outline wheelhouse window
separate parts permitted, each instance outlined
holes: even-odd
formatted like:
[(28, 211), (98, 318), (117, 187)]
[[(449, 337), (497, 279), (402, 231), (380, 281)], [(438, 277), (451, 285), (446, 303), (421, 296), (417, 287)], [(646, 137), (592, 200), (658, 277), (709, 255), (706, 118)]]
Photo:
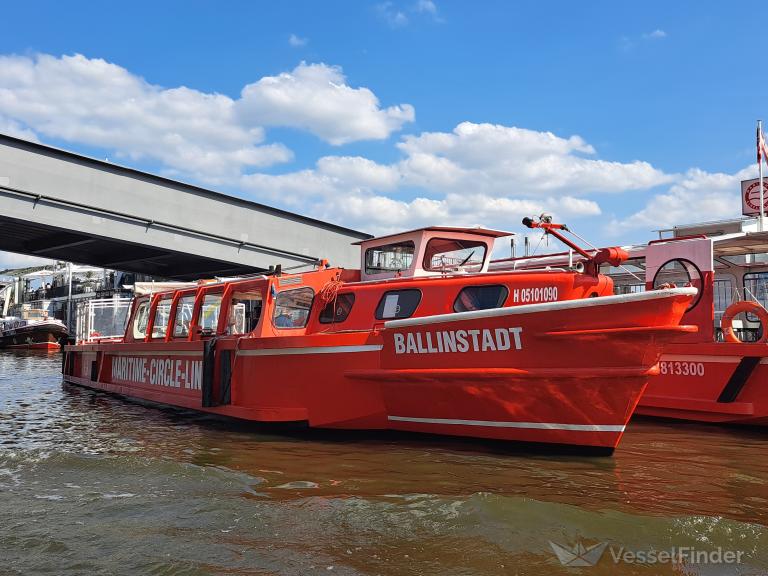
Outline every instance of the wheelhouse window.
[(198, 318), (198, 326), (202, 335), (209, 335), (215, 333), (218, 325), (222, 296), (221, 294), (205, 294)]
[(149, 316), (149, 301), (144, 301), (139, 304), (134, 317), (132, 330), (134, 339), (145, 339)]
[(370, 275), (373, 274), (397, 272), (407, 270), (412, 265), (415, 249), (415, 245), (413, 241), (406, 241), (404, 242), (396, 243), (370, 248), (365, 252), (365, 272)]
[(481, 241), (438, 238), (433, 238), (427, 243), (423, 264), (424, 270), (436, 271), (454, 270), (461, 267), (465, 267), (480, 270), (484, 262), (486, 251), (486, 244)]
[(252, 291), (250, 292), (235, 292), (232, 296), (226, 330), (226, 334), (231, 335), (247, 334), (255, 329), (261, 316), (262, 308), (262, 296), (260, 291)]
[(163, 338), (166, 336), (170, 312), (171, 308), (172, 298), (168, 297), (160, 300), (157, 304), (154, 319), (152, 330), (152, 338)]
[(299, 328), (306, 326), (314, 297), (314, 293), (311, 288), (305, 287), (281, 292), (276, 296), (273, 317), (273, 323), (275, 327), (284, 329)]
[(407, 290), (390, 291), (385, 293), (382, 297), (375, 312), (375, 318), (379, 320), (384, 320), (404, 318), (410, 317), (416, 311), (421, 299), (421, 294), (420, 290), (411, 289)]
[(337, 294), (336, 298), (327, 304), (320, 313), (319, 317), (319, 321), (324, 324), (333, 323), (339, 323), (346, 320), (350, 313), (355, 300), (355, 295), (352, 293)]
[(181, 297), (178, 301), (176, 314), (174, 322), (173, 333), (173, 337), (185, 337), (189, 335), (189, 331), (192, 318), (195, 299), (195, 295)]
[(455, 312), (490, 309), (502, 307), (507, 298), (509, 291), (507, 287), (503, 285), (486, 285), (482, 286), (469, 286), (462, 289), (455, 300), (453, 308)]

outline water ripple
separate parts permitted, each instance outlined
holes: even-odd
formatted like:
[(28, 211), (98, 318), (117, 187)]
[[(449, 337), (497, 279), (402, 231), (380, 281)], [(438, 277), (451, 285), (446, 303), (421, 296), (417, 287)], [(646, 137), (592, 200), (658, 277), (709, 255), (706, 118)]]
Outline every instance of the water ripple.
[[(60, 356), (2, 352), (0, 356), (0, 546), (3, 554), (2, 574), (154, 574), (161, 575), (268, 574), (406, 575), (417, 574), (572, 574), (554, 556), (549, 541), (565, 544), (606, 542), (610, 550), (643, 550), (685, 546), (743, 551), (746, 559), (740, 566), (657, 566), (647, 573), (762, 574), (768, 570), (768, 462), (765, 458), (765, 432), (645, 421), (632, 422), (614, 458), (530, 454), (490, 443), (377, 434), (279, 433), (185, 411), (163, 410), (60, 383)], [(639, 567), (612, 563), (607, 551), (592, 574), (635, 574)]]

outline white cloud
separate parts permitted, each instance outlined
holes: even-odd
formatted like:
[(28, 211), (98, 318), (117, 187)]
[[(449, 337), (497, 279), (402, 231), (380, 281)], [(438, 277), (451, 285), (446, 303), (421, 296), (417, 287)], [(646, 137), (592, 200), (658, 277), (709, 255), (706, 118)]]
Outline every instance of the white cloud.
[(617, 230), (638, 229), (654, 230), (681, 224), (736, 218), (741, 215), (740, 181), (754, 177), (754, 167), (750, 166), (734, 174), (716, 173), (709, 173), (699, 169), (691, 169), (677, 182), (664, 192), (653, 196), (644, 208), (624, 218), (611, 223), (610, 228)]
[[(323, 64), (301, 64), (288, 73), (265, 77), (244, 87), (238, 100), (185, 87), (167, 89), (150, 84), (117, 65), (79, 55), (58, 58), (44, 55), (34, 57), (0, 56), (0, 130), (31, 138), (38, 134), (116, 151), (117, 157), (158, 160), (164, 170), (194, 177), (203, 182), (232, 184), (261, 199), (335, 222), (372, 231), (440, 223), (482, 224), (503, 227), (525, 215), (552, 212), (557, 217), (588, 217), (600, 214), (602, 209), (589, 194), (643, 190), (675, 182), (677, 178), (641, 161), (619, 162), (599, 158), (596, 149), (579, 136), (559, 136), (549, 132), (485, 123), (462, 122), (449, 132), (432, 131), (404, 136), (397, 145), (402, 157), (387, 165), (359, 156), (324, 156), (310, 169), (277, 174), (264, 174), (259, 169), (292, 159), (292, 152), (280, 143), (264, 143), (266, 126), (285, 126), (306, 130), (335, 145), (366, 139), (385, 139), (415, 118), (412, 105), (383, 107), (369, 88), (351, 86), (341, 69)], [(669, 204), (699, 181), (693, 171), (666, 194), (674, 200), (655, 200), (667, 215), (676, 214)], [(657, 218), (655, 204), (629, 218), (626, 224), (637, 227)]]
[(659, 39), (667, 37), (667, 33), (663, 30), (659, 29), (656, 29), (652, 31), (653, 32), (643, 34), (643, 38), (648, 39)]
[(348, 85), (340, 68), (321, 64), (308, 64), (302, 63), (291, 72), (264, 78), (244, 88), (238, 106), (239, 116), (248, 122), (266, 126), (288, 126), (307, 130), (334, 145), (339, 145), (358, 140), (384, 139), (415, 118), (414, 108), (407, 104), (382, 109), (376, 96), (367, 88), (354, 88)]
[(37, 136), (33, 131), (23, 127), (22, 125), (15, 121), (0, 115), (0, 133), (33, 142), (40, 142)]
[(329, 219), (340, 216), (347, 225), (378, 233), (389, 233), (405, 229), (430, 225), (480, 225), (496, 227), (502, 229), (519, 229), (522, 216), (537, 215), (543, 212), (552, 213), (561, 218), (596, 215), (600, 213), (599, 206), (593, 201), (568, 198), (546, 198), (539, 200), (512, 198), (496, 198), (480, 194), (450, 194), (441, 199), (418, 197), (408, 200), (402, 200), (374, 194), (340, 194), (330, 201), (317, 205), (317, 216)]
[(594, 148), (578, 136), (563, 138), (550, 133), (496, 125), (464, 122), (449, 133), (434, 132), (405, 136), (398, 146), (404, 158), (390, 164), (380, 164), (363, 157), (326, 156), (318, 160), (314, 168), (280, 175), (254, 174), (241, 178), (241, 188), (259, 197), (282, 203), (324, 219), (378, 232), (409, 226), (456, 223), (502, 226), (506, 222), (517, 224), (522, 216), (550, 212), (557, 217), (586, 217), (600, 215), (601, 209), (595, 200), (579, 196), (597, 192), (617, 192), (646, 189), (673, 181), (675, 176), (666, 174), (643, 162), (620, 163), (588, 157), (597, 155)]
[(534, 195), (549, 191), (563, 191), (573, 195), (591, 192), (616, 192), (648, 188), (671, 181), (672, 177), (656, 169), (646, 162), (621, 163), (591, 158), (595, 153), (595, 149), (578, 136), (563, 139), (549, 132), (539, 132), (515, 127), (465, 122), (458, 125), (452, 133), (437, 132), (405, 137), (398, 147), (409, 156), (403, 163), (404, 176), (411, 184), (446, 191), (475, 190), (494, 195)]
[(159, 161), (168, 173), (186, 175), (212, 184), (235, 179), (242, 173), (290, 161), (294, 153), (281, 143), (264, 143), (266, 126), (289, 126), (305, 129), (337, 145), (357, 140), (385, 138), (415, 117), (413, 107), (407, 104), (382, 109), (376, 96), (370, 89), (349, 87), (340, 69), (322, 64), (300, 65), (290, 73), (265, 78), (244, 88), (242, 101), (224, 95), (203, 92), (186, 87), (164, 88), (150, 84), (123, 68), (100, 59), (89, 59), (81, 55), (55, 57), (48, 55), (31, 56), (0, 56), (0, 131), (34, 140), (38, 135), (108, 149), (117, 158)]
[[(378, 233), (391, 232), (397, 229), (433, 224), (480, 224), (504, 227), (517, 226), (523, 216), (549, 212), (558, 217), (579, 217), (599, 215), (602, 211), (594, 200), (574, 197), (565, 189), (550, 192), (524, 193), (512, 187), (496, 186), (490, 191), (478, 186), (454, 190), (453, 172), (439, 166), (429, 166), (435, 176), (429, 180), (423, 177), (426, 170), (420, 163), (429, 157), (421, 154), (390, 165), (379, 164), (361, 157), (322, 157), (313, 169), (278, 175), (256, 174), (243, 177), (240, 186), (258, 197), (281, 202), (319, 218)], [(414, 177), (415, 163), (420, 171)], [(441, 180), (440, 174), (448, 174)]]
[(317, 163), (319, 172), (337, 180), (347, 186), (351, 185), (359, 188), (383, 191), (395, 189), (400, 183), (401, 175), (395, 167), (378, 164), (368, 159), (359, 157), (323, 157)]
[(309, 39), (300, 37), (293, 33), (289, 35), (288, 43), (293, 47), (302, 47), (306, 45), (309, 41)]
[(437, 15), (437, 7), (435, 3), (431, 0), (418, 0), (415, 4), (413, 9), (417, 12), (426, 13), (433, 15)]
[(99, 59), (89, 59), (81, 55), (55, 57), (40, 54), (33, 58), (18, 56), (0, 56), (0, 115), (21, 122), (36, 133), (69, 141), (116, 150), (118, 156), (136, 160), (149, 158), (161, 162), (170, 169), (183, 171), (204, 178), (236, 175), (244, 168), (260, 168), (292, 159), (292, 153), (282, 144), (260, 145), (265, 133), (260, 127), (239, 125), (234, 112), (234, 101), (227, 96), (200, 92), (186, 87), (164, 89), (150, 84), (121, 67)]
[(380, 18), (392, 27), (397, 28), (405, 26), (408, 24), (409, 20), (407, 16), (402, 10), (398, 9), (392, 1), (387, 1), (376, 5), (376, 11)]

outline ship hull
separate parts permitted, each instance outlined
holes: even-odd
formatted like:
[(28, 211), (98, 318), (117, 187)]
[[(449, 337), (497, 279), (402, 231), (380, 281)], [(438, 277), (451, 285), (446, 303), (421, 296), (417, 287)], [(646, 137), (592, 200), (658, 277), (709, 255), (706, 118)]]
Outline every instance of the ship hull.
[(712, 344), (690, 343), (672, 343), (665, 349), (659, 365), (660, 376), (652, 381), (639, 403), (637, 414), (649, 416), (712, 423), (758, 426), (768, 426), (768, 394), (765, 389), (765, 384), (768, 380), (768, 345), (764, 343), (732, 343), (721, 342)]
[(261, 422), (306, 422), (310, 427), (348, 430), (381, 429), (504, 440), (615, 449), (649, 379), (658, 372), (657, 363), (663, 344), (691, 328), (677, 325), (691, 296), (684, 290), (569, 301), (390, 321), (373, 331), (183, 342), (105, 343), (66, 347), (64, 378), (69, 382), (144, 400)]
[(58, 324), (54, 323), (40, 322), (30, 326), (23, 326), (0, 333), (0, 348), (15, 349), (41, 350), (54, 352), (60, 350), (60, 340), (67, 335), (66, 329)]

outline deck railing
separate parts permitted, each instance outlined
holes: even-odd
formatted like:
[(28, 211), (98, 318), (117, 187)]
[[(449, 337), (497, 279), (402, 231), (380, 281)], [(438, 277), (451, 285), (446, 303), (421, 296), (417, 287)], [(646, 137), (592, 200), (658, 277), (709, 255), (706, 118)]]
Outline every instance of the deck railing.
[(112, 298), (98, 299), (90, 299), (78, 303), (75, 313), (76, 327), (76, 338), (78, 342), (89, 342), (101, 339), (122, 337), (130, 308), (132, 299), (116, 296)]

